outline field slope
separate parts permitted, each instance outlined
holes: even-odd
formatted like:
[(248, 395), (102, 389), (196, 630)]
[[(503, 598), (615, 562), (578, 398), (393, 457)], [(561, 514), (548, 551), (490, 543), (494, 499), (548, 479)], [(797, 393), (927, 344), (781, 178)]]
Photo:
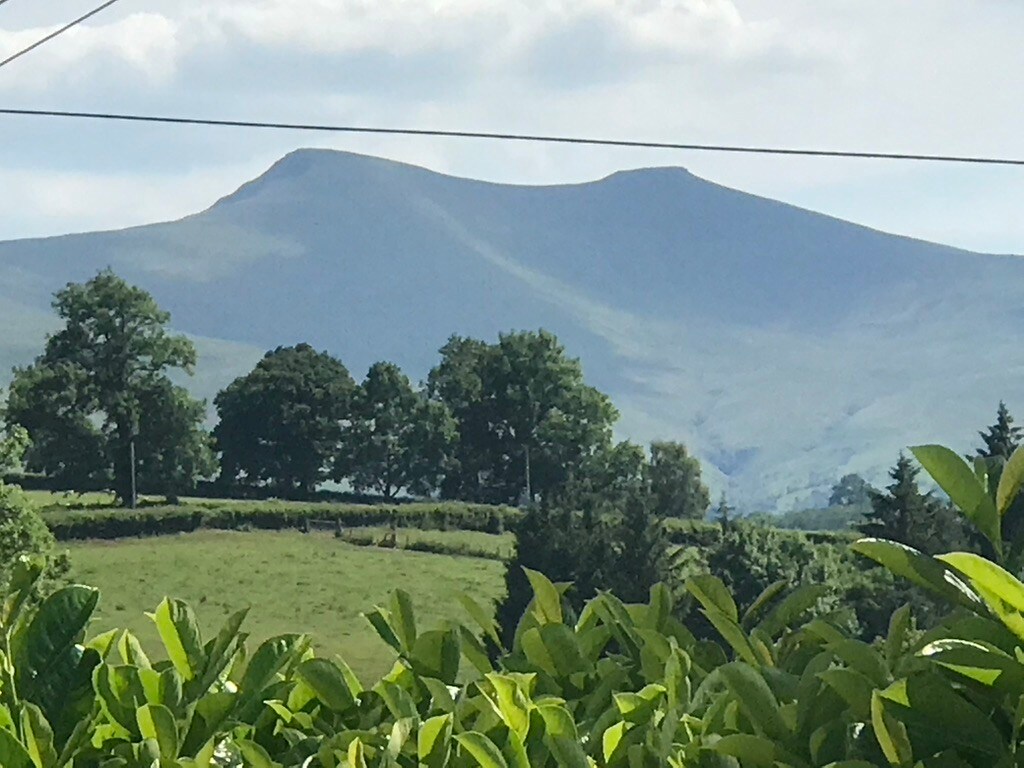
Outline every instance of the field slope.
[(143, 613), (152, 610), (164, 596), (180, 597), (194, 605), (206, 638), (216, 631), (230, 612), (251, 604), (246, 627), (255, 642), (277, 634), (299, 631), (311, 633), (320, 654), (341, 653), (363, 680), (373, 679), (389, 670), (393, 654), (376, 636), (359, 613), (384, 600), (392, 589), (401, 588), (411, 593), (421, 625), (434, 626), (446, 619), (465, 619), (456, 598), (461, 591), (490, 606), (503, 592), (504, 563), (493, 560), (351, 546), (328, 535), (291, 532), (248, 532), (204, 531), (190, 534), (143, 539), (73, 542), (69, 546), (75, 579), (101, 588), (101, 602), (92, 633), (123, 626), (138, 634), (147, 650), (160, 647), (154, 625)]

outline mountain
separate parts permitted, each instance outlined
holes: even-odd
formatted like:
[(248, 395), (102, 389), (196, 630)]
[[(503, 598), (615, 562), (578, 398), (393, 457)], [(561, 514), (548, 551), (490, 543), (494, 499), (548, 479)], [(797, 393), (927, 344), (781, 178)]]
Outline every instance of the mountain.
[(151, 291), (172, 314), (174, 327), (197, 338), (202, 360), (192, 389), (208, 398), (270, 348), (303, 340), (338, 355), (358, 378), (378, 358), (396, 361), (415, 377), (424, 377), (452, 332), (492, 339), (502, 330), (546, 327), (556, 332), (584, 365), (588, 380), (610, 394), (622, 413), (619, 434), (635, 440), (683, 439), (697, 451), (715, 488), (728, 491), (732, 504), (752, 511), (818, 504), (836, 478), (853, 471), (879, 481), (905, 445), (939, 440), (967, 450), (977, 430), (989, 422), (1000, 397), (1014, 405), (1023, 359), (1024, 313), (1015, 305), (1024, 285), (1024, 263), (1014, 257), (977, 254), (880, 232), (707, 182), (678, 167), (624, 171), (592, 183), (519, 187), (455, 178), (397, 162), (328, 150), (298, 150), (204, 212), (176, 221), (121, 230), (0, 243), (0, 366), (29, 362), (54, 324), (49, 305), (53, 291), (107, 266)]

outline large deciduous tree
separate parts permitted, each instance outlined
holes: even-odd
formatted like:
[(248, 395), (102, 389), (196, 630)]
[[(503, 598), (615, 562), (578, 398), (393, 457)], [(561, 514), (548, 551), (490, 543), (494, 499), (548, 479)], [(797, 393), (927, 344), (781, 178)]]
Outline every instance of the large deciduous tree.
[(688, 453), (686, 446), (677, 442), (657, 442), (652, 442), (650, 450), (651, 455), (647, 471), (653, 502), (653, 511), (657, 516), (690, 519), (703, 519), (707, 512), (710, 501), (709, 491), (701, 479), (701, 469), (699, 461)]
[(280, 347), (267, 353), (251, 372), (238, 378), (216, 396), (215, 403), (220, 419), (214, 431), (216, 444), (221, 453), (221, 480), (232, 485), (265, 486), (284, 496), (310, 496), (319, 483), (327, 479), (333, 462), (339, 451), (345, 422), (349, 417), (350, 402), (355, 385), (346, 367), (337, 359), (306, 344), (291, 347)]
[(380, 361), (370, 368), (364, 381), (354, 392), (350, 423), (345, 435), (336, 467), (335, 480), (349, 479), (356, 491), (372, 491), (391, 501), (402, 489), (414, 494), (425, 495), (434, 492), (444, 476), (447, 461), (456, 438), (456, 426), (447, 406), (414, 389), (407, 376), (394, 364)]
[(832, 488), (828, 502), (829, 506), (866, 506), (870, 503), (871, 493), (875, 490), (864, 478), (857, 474), (845, 474)]
[[(168, 332), (169, 316), (148, 293), (106, 270), (84, 284), (71, 284), (55, 294), (53, 305), (64, 326), (48, 337), (43, 354), (29, 367), (16, 370), (8, 401), (8, 419), (27, 428), (33, 442), (27, 457), (29, 467), (63, 479), (75, 488), (110, 481), (117, 495), (124, 503), (134, 503), (131, 458), (133, 448), (139, 464), (158, 468), (159, 481), (183, 490), (208, 468), (208, 462), (199, 458), (208, 439), (200, 427), (205, 407), (171, 384), (166, 374), (177, 368), (191, 374), (196, 360), (196, 349), (186, 337)], [(173, 423), (173, 435), (166, 430)]]
[(443, 495), (489, 502), (514, 503), (524, 498), (536, 498), (562, 487), (590, 455), (611, 445), (611, 427), (618, 415), (607, 396), (585, 384), (579, 360), (570, 358), (554, 335), (545, 331), (502, 334), (495, 345), (454, 336), (441, 350), (442, 361), (429, 375), (430, 394), (448, 405), (460, 427), (455, 461), (442, 489)]

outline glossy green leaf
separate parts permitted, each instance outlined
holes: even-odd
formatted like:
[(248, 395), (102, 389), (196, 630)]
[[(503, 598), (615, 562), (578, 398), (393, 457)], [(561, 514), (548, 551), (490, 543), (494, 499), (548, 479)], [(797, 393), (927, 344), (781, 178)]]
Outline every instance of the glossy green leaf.
[(686, 588), (698, 601), (706, 609), (720, 612), (733, 622), (738, 624), (739, 620), (737, 607), (733, 598), (724, 584), (720, 579), (714, 576), (706, 574), (692, 577), (686, 581)]
[(468, 595), (461, 593), (457, 596), (460, 603), (468, 614), (484, 633), (494, 644), (496, 648), (501, 648), (502, 644), (498, 632), (497, 624), (493, 616)]
[(951, 566), (964, 576), (978, 591), (985, 590), (1018, 611), (1024, 611), (1024, 584), (1003, 568), (989, 560), (973, 553), (959, 552), (937, 556), (937, 559)]
[(933, 642), (922, 648), (919, 655), (930, 659), (946, 668), (985, 686), (995, 687), (1018, 698), (1024, 695), (1024, 667), (1017, 660), (994, 648), (979, 643), (955, 639), (946, 639)]
[(853, 711), (854, 717), (863, 722), (870, 718), (871, 698), (876, 686), (868, 677), (852, 669), (834, 668), (823, 671), (819, 674), (820, 678), (843, 698)]
[(52, 768), (57, 765), (58, 756), (54, 746), (54, 735), (51, 727), (40, 709), (31, 703), (25, 703), (23, 707), (21, 718), (21, 729), (23, 734), (24, 746), (35, 764), (37, 768)]
[(539, 624), (553, 623), (558, 624), (562, 623), (563, 619), (561, 600), (561, 595), (557, 588), (548, 578), (539, 572), (524, 567), (525, 573), (530, 583), (534, 593), (533, 604), (533, 612)]
[(296, 675), (314, 691), (318, 699), (327, 707), (338, 712), (344, 712), (356, 705), (356, 694), (352, 691), (343, 672), (336, 664), (324, 659), (315, 658), (301, 662), (296, 669)]
[(0, 728), (0, 765), (4, 768), (35, 768), (30, 754), (20, 742), (8, 731)]
[(1000, 553), (1002, 548), (1001, 521), (994, 502), (987, 489), (960, 455), (948, 448), (938, 445), (915, 446), (911, 451), (923, 467), (954, 503)]
[(705, 608), (701, 610), (707, 618), (740, 659), (756, 667), (762, 666), (763, 658), (755, 651), (748, 638), (738, 623), (727, 614), (713, 608)]
[(772, 741), (762, 737), (749, 734), (732, 734), (721, 737), (713, 744), (712, 749), (720, 754), (734, 757), (741, 761), (744, 767), (757, 768), (773, 768), (776, 764), (778, 749), (776, 744)]
[(417, 632), (414, 609), (411, 598), (408, 593), (398, 588), (391, 593), (390, 609), (392, 624), (404, 651), (410, 652), (416, 640)]
[(381, 697), (394, 718), (398, 719), (407, 718), (417, 718), (418, 712), (415, 703), (405, 689), (395, 683), (385, 680), (381, 680), (374, 689)]
[(903, 766), (912, 764), (913, 760), (911, 746), (904, 725), (887, 715), (883, 699), (879, 691), (872, 693), (871, 708), (871, 722), (877, 740), (885, 757), (892, 766)]
[(524, 740), (528, 734), (530, 720), (529, 713), (530, 703), (515, 679), (509, 676), (497, 674), (490, 674), (485, 677), (493, 692), (493, 696), (487, 696), (495, 710), (509, 729), (517, 733)]
[(239, 750), (245, 762), (245, 768), (279, 768), (279, 764), (273, 760), (265, 748), (253, 741), (245, 739), (236, 739), (234, 743)]
[(151, 739), (157, 742), (161, 757), (167, 759), (177, 758), (179, 745), (177, 728), (174, 716), (166, 707), (148, 704), (138, 708), (136, 715), (139, 731), (144, 739)]
[(467, 731), (455, 737), (462, 751), (468, 755), (480, 768), (508, 768), (507, 763), (498, 747), (483, 733), (472, 731)]
[(427, 719), (420, 727), (417, 738), (417, 751), (420, 764), (426, 768), (443, 768), (447, 765), (451, 749), (451, 740), (453, 724), (451, 713)]
[(251, 716), (252, 712), (262, 706), (264, 689), (271, 684), (286, 667), (296, 661), (301, 652), (308, 646), (308, 638), (304, 635), (287, 634), (271, 638), (263, 642), (250, 659), (238, 689), (238, 706), (243, 713)]
[(850, 547), (856, 552), (878, 563), (896, 575), (904, 578), (939, 595), (948, 601), (974, 611), (983, 611), (983, 605), (979, 596), (955, 573), (939, 561), (908, 546), (895, 542), (872, 538), (865, 538), (854, 542)]
[(454, 684), (458, 675), (461, 656), (460, 634), (457, 629), (448, 630), (430, 630), (417, 637), (410, 655), (410, 659), (416, 672), (420, 675), (437, 678), (448, 684)]
[(378, 608), (372, 611), (364, 613), (363, 615), (375, 630), (380, 638), (397, 652), (402, 653), (404, 649), (396, 631), (393, 627), (391, 621), (390, 614), (382, 609)]
[(169, 658), (185, 681), (190, 681), (200, 673), (205, 663), (205, 655), (197, 622), (192, 610), (184, 601), (165, 598), (153, 614), (148, 614), (155, 624)]
[(625, 737), (632, 725), (624, 721), (618, 721), (606, 729), (602, 736), (602, 752), (606, 764), (619, 760), (622, 749), (626, 744)]
[(125, 630), (118, 639), (117, 643), (118, 651), (124, 664), (145, 668), (151, 668), (151, 663), (147, 655), (135, 635), (129, 631)]
[(820, 598), (827, 594), (828, 588), (823, 585), (811, 584), (806, 584), (797, 587), (778, 603), (764, 619), (757, 625), (760, 629), (773, 638), (779, 635), (784, 629), (793, 627), (798, 619), (817, 604)]
[(721, 667), (718, 671), (727, 686), (734, 696), (740, 708), (757, 728), (767, 737), (777, 739), (783, 739), (788, 736), (789, 730), (783, 717), (777, 700), (762, 676), (753, 668), (739, 662), (734, 662)]
[(880, 688), (889, 685), (888, 673), (883, 659), (878, 650), (864, 642), (852, 639), (845, 639), (841, 641), (828, 644), (826, 649), (844, 662), (851, 668), (859, 672), (870, 680), (876, 686)]
[(744, 612), (740, 624), (745, 628), (751, 627), (757, 618), (777, 597), (783, 593), (788, 585), (787, 580), (779, 580), (769, 585), (761, 592)]
[(99, 590), (79, 585), (73, 585), (56, 591), (45, 599), (25, 626), (16, 633), (12, 645), (12, 653), (16, 676), (16, 688), (23, 697), (40, 705), (48, 715), (64, 704), (72, 688), (77, 688), (81, 683), (77, 678), (84, 673), (87, 681), (92, 671), (80, 668), (82, 652), (75, 647), (84, 636), (86, 626), (94, 611), (99, 597)]
[(232, 613), (218, 634), (204, 649), (205, 663), (197, 685), (197, 690), (202, 691), (209, 689), (229, 666), (233, 660), (244, 637), (240, 633), (241, 626), (249, 612), (249, 607)]
[(996, 507), (1000, 516), (1004, 516), (1018, 495), (1024, 483), (1024, 446), (1016, 448), (1004, 467), (996, 490)]
[(586, 754), (581, 745), (575, 724), (569, 712), (564, 706), (545, 704), (538, 706), (537, 710), (543, 720), (545, 729), (544, 742), (551, 751), (557, 764), (562, 768), (589, 768), (589, 764)]
[(903, 652), (909, 635), (912, 619), (910, 605), (906, 604), (894, 611), (890, 618), (887, 635), (884, 642), (883, 653), (887, 664), (892, 669)]

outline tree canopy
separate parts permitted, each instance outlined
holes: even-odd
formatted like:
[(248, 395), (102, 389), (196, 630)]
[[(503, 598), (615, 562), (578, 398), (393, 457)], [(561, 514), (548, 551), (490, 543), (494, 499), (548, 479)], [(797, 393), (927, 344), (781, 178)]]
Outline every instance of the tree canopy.
[(355, 390), (350, 415), (350, 423), (342, 440), (341, 453), (335, 469), (335, 480), (349, 479), (356, 491), (374, 491), (390, 501), (402, 489), (414, 494), (427, 495), (436, 490), (444, 476), (449, 455), (456, 438), (456, 426), (447, 406), (414, 389), (407, 376), (394, 363), (380, 362), (372, 366), (362, 384)]
[(870, 503), (872, 487), (864, 478), (857, 474), (846, 474), (832, 487), (828, 505), (833, 506), (865, 506)]
[(251, 372), (236, 379), (216, 396), (214, 403), (220, 419), (213, 434), (221, 454), (221, 480), (230, 485), (268, 486), (285, 496), (311, 494), (319, 483), (327, 479), (340, 449), (344, 422), (348, 417), (355, 384), (346, 367), (337, 359), (306, 344), (279, 348), (267, 353)]
[(710, 503), (709, 491), (701, 479), (701, 469), (699, 461), (688, 453), (686, 446), (677, 442), (656, 441), (651, 444), (649, 465), (647, 471), (655, 514), (661, 517), (672, 517), (686, 519), (704, 519)]
[(588, 456), (610, 445), (611, 427), (618, 415), (607, 396), (585, 383), (580, 361), (569, 357), (554, 335), (544, 331), (501, 334), (496, 345), (455, 336), (441, 349), (442, 361), (428, 375), (429, 394), (446, 404), (460, 425), (454, 463), (441, 490), (447, 497), (513, 504), (524, 498), (541, 496), (562, 487)]
[[(29, 367), (16, 370), (8, 400), (8, 419), (27, 428), (33, 442), (26, 458), (30, 468), (70, 481), (77, 486), (110, 482), (121, 501), (132, 504), (132, 447), (140, 465), (159, 466), (162, 480), (184, 489), (209, 468), (208, 456), (202, 456), (208, 441), (200, 426), (205, 408), (171, 383), (166, 374), (176, 369), (191, 373), (196, 360), (195, 346), (185, 337), (168, 331), (169, 314), (160, 308), (150, 294), (106, 270), (83, 284), (72, 283), (56, 293), (53, 305), (64, 326), (48, 338), (42, 355)], [(173, 434), (164, 428), (174, 424)]]

